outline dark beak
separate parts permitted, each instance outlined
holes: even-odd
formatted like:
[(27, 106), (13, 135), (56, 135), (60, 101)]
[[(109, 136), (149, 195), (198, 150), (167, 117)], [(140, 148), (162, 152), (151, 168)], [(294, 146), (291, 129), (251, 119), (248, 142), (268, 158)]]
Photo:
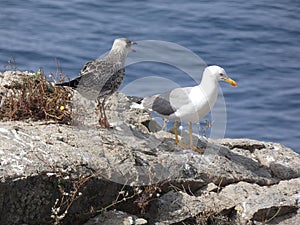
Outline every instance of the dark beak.
[[(130, 47), (134, 45), (137, 45), (137, 43), (132, 41), (130, 43)], [(131, 47), (132, 52), (136, 52), (136, 50), (132, 48)]]

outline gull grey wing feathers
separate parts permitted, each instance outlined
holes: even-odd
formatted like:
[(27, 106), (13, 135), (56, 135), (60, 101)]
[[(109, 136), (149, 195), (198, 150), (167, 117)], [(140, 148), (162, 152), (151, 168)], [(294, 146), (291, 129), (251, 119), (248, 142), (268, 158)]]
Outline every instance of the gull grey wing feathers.
[(176, 110), (171, 106), (170, 99), (170, 93), (172, 92), (168, 92), (161, 94), (157, 96), (154, 100), (152, 104), (152, 110), (164, 116), (167, 116), (173, 114)]
[(91, 61), (86, 64), (81, 71), (80, 76), (80, 80), (77, 86), (80, 93), (86, 97), (91, 99), (95, 99), (114, 92), (118, 89), (121, 84), (124, 77), (124, 70), (121, 63), (117, 63), (106, 60), (103, 57), (103, 59)]
[(101, 97), (105, 95), (111, 94), (118, 90), (124, 78), (125, 74), (125, 69), (121, 68), (120, 64), (116, 64), (102, 60), (95, 60), (86, 63), (82, 69), (78, 77), (70, 81), (58, 84), (56, 85), (63, 86), (67, 86), (77, 88), (80, 93), (87, 97), (95, 98), (97, 97)]
[(74, 88), (78, 88), (77, 87), (80, 81), (81, 77), (78, 77), (74, 79), (63, 83), (55, 84), (58, 86), (66, 86)]
[(145, 98), (143, 102), (143, 106), (147, 108), (150, 108), (160, 114), (164, 116), (168, 116), (174, 113), (180, 108), (185, 105), (190, 104), (189, 94), (191, 90), (191, 86), (186, 88), (177, 88), (167, 92), (149, 97)]
[(77, 88), (78, 85), (82, 77), (82, 75), (81, 75), (83, 72), (84, 71), (90, 66), (94, 67), (90, 64), (94, 62), (92, 61), (90, 61), (86, 63), (81, 70), (80, 75), (74, 79), (69, 81), (57, 84), (55, 85), (62, 86), (66, 86), (70, 87)]

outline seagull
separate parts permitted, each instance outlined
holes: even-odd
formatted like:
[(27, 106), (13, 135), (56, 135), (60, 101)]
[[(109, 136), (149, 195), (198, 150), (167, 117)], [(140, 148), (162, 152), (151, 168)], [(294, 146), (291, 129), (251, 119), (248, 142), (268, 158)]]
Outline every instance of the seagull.
[(111, 128), (110, 124), (108, 123), (105, 111), (105, 103), (106, 99), (118, 90), (124, 78), (125, 74), (125, 69), (124, 69), (126, 57), (127, 57), (128, 53), (136, 51), (130, 47), (136, 43), (131, 41), (126, 38), (119, 38), (114, 40), (112, 47), (108, 54), (102, 58), (93, 60), (86, 63), (81, 70), (79, 76), (71, 81), (62, 83), (57, 85), (63, 86), (67, 86), (71, 87), (76, 88), (81, 95), (90, 100), (97, 100), (100, 111), (100, 119), (99, 121), (101, 126), (107, 128)]
[(139, 106), (133, 103), (133, 108), (145, 108), (155, 112), (164, 117), (163, 119), (175, 121), (174, 125), (175, 143), (184, 148), (188, 148), (185, 144), (179, 141), (178, 134), (178, 121), (189, 123), (190, 148), (202, 154), (203, 150), (199, 149), (193, 144), (192, 135), (192, 123), (197, 122), (208, 114), (213, 107), (217, 99), (218, 93), (218, 81), (224, 81), (236, 87), (237, 83), (232, 79), (228, 77), (224, 69), (219, 66), (214, 65), (206, 67), (203, 73), (201, 82), (199, 85), (192, 87), (176, 88), (167, 92), (143, 98), (138, 100)]

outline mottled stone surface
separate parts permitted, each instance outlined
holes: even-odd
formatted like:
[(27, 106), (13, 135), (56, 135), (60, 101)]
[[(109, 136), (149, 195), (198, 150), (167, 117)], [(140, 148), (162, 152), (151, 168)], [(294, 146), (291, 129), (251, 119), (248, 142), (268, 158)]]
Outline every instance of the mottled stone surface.
[[(150, 224), (171, 224), (183, 221), (187, 224), (215, 218), (212, 216), (219, 214), (238, 224), (276, 224), (300, 223), (299, 217), (300, 183), (300, 156), (292, 150), (280, 144), (244, 139), (235, 139), (207, 140), (207, 146), (203, 155), (188, 149), (183, 149), (174, 144), (174, 134), (156, 128), (160, 127), (152, 119), (148, 112), (130, 108), (131, 104), (123, 94), (117, 94), (112, 96), (108, 102), (108, 117), (114, 129), (102, 129), (97, 126), (97, 115), (91, 102), (82, 103), (91, 114), (77, 117), (77, 123), (71, 126), (39, 122), (0, 122), (0, 224), (53, 224), (56, 212), (62, 224), (83, 224), (94, 217), (88, 224), (101, 219), (102, 224), (109, 224), (110, 220), (118, 215), (125, 215), (120, 221), (130, 221), (146, 221)], [(150, 132), (148, 126), (150, 120), (154, 125), (156, 132)], [(144, 198), (144, 210), (138, 203)], [(110, 210), (119, 209), (117, 214)], [(66, 215), (61, 214), (68, 208)], [(158, 187), (153, 192), (151, 188)]]

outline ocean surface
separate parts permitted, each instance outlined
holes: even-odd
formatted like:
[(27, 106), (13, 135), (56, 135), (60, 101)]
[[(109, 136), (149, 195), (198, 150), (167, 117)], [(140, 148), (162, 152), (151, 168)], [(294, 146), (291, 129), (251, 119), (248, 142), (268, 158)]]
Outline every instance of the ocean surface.
[[(143, 46), (154, 51), (162, 50), (157, 57), (151, 61), (148, 56), (139, 62), (128, 65), (124, 82), (121, 89), (130, 94), (143, 96), (168, 90), (174, 86), (189, 86), (200, 80), (203, 68), (200, 62), (196, 62), (185, 56), (178, 55), (177, 47), (181, 46), (189, 50), (209, 65), (216, 64), (222, 66), (232, 78), (237, 81), (238, 87), (234, 88), (225, 83), (220, 84), (225, 101), (227, 115), (225, 137), (232, 138), (248, 138), (282, 143), (300, 153), (300, 2), (296, 0), (275, 1), (267, 0), (239, 1), (201, 1), (197, 0), (157, 1), (71, 0), (67, 1), (49, 0), (42, 1), (34, 0), (23, 1), (19, 0), (1, 1), (0, 14), (0, 70), (9, 69), (8, 62), (13, 55), (17, 69), (37, 71), (41, 66), (46, 73), (55, 72), (59, 64), (64, 74), (71, 78), (76, 77), (85, 62), (99, 57), (109, 50), (115, 38), (126, 37), (141, 44), (136, 53), (132, 53), (133, 59)], [(185, 68), (195, 68), (191, 74), (177, 65), (182, 62)], [(169, 57), (171, 61), (164, 59)]]

